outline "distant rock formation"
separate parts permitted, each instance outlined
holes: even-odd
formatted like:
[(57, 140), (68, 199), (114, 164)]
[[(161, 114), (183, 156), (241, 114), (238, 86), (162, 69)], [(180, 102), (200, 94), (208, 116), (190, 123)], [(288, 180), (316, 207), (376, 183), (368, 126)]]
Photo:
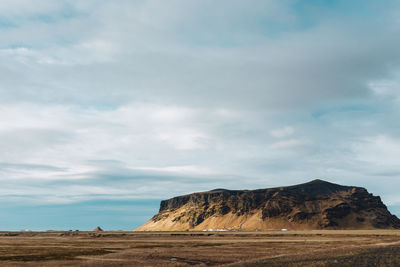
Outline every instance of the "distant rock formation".
[(100, 232), (105, 231), (99, 226), (94, 229), (92, 231)]
[(254, 190), (231, 190), (221, 189), (175, 197), (168, 200), (161, 201), (159, 213), (143, 225), (135, 230), (140, 231), (208, 230), (215, 229), (248, 230), (271, 230), (286, 229), (293, 230), (328, 229), (400, 229), (400, 220), (389, 212), (378, 196), (374, 196), (365, 189), (360, 187), (344, 186), (320, 180), (315, 180), (307, 183), (293, 186)]

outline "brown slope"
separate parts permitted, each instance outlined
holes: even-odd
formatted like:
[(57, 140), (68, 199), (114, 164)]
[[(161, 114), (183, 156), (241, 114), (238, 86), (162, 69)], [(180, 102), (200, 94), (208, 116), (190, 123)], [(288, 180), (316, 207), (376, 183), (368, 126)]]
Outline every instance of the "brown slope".
[(360, 187), (344, 186), (320, 180), (316, 180), (303, 184), (285, 187), (254, 190), (229, 190), (221, 189), (175, 197), (168, 200), (161, 201), (159, 213), (142, 226), (134, 230), (145, 231), (197, 230), (214, 229), (261, 230), (268, 230), (285, 228), (292, 229), (400, 229), (400, 220), (389, 212), (378, 196), (374, 196), (365, 189)]

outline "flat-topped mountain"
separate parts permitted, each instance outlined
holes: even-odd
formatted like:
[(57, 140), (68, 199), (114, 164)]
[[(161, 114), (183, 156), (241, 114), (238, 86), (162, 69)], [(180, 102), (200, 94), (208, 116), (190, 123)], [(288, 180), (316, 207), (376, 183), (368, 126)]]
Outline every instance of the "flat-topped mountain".
[(253, 190), (232, 190), (220, 189), (180, 196), (161, 201), (159, 213), (135, 231), (165, 231), (188, 230), (225, 229), (248, 230), (299, 229), (376, 229), (400, 229), (400, 220), (389, 212), (378, 196), (374, 196), (365, 189), (360, 187), (344, 186), (320, 180), (315, 180), (310, 182), (293, 186)]

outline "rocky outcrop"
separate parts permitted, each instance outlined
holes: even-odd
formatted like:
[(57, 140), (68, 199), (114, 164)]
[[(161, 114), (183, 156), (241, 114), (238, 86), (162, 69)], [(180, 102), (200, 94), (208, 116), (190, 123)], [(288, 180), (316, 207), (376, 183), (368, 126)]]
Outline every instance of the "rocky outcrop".
[(389, 212), (378, 196), (374, 196), (365, 189), (360, 187), (344, 186), (320, 180), (315, 180), (308, 183), (287, 187), (253, 190), (232, 190), (220, 189), (176, 197), (167, 200), (161, 201), (159, 213), (142, 226), (136, 229), (140, 231), (198, 230), (213, 229), (262, 230), (268, 230), (285, 228), (292, 229), (400, 229), (400, 220)]

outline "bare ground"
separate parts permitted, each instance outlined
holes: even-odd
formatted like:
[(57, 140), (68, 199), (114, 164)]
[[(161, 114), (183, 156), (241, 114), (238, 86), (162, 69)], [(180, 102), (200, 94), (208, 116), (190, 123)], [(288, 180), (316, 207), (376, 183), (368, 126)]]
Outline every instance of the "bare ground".
[(0, 232), (0, 266), (246, 266), (250, 267), (265, 266), (400, 266), (400, 231), (390, 230), (352, 231), (294, 231), (284, 232), (276, 231), (254, 232), (79, 232), (75, 231), (61, 232), (52, 231), (46, 232)]

